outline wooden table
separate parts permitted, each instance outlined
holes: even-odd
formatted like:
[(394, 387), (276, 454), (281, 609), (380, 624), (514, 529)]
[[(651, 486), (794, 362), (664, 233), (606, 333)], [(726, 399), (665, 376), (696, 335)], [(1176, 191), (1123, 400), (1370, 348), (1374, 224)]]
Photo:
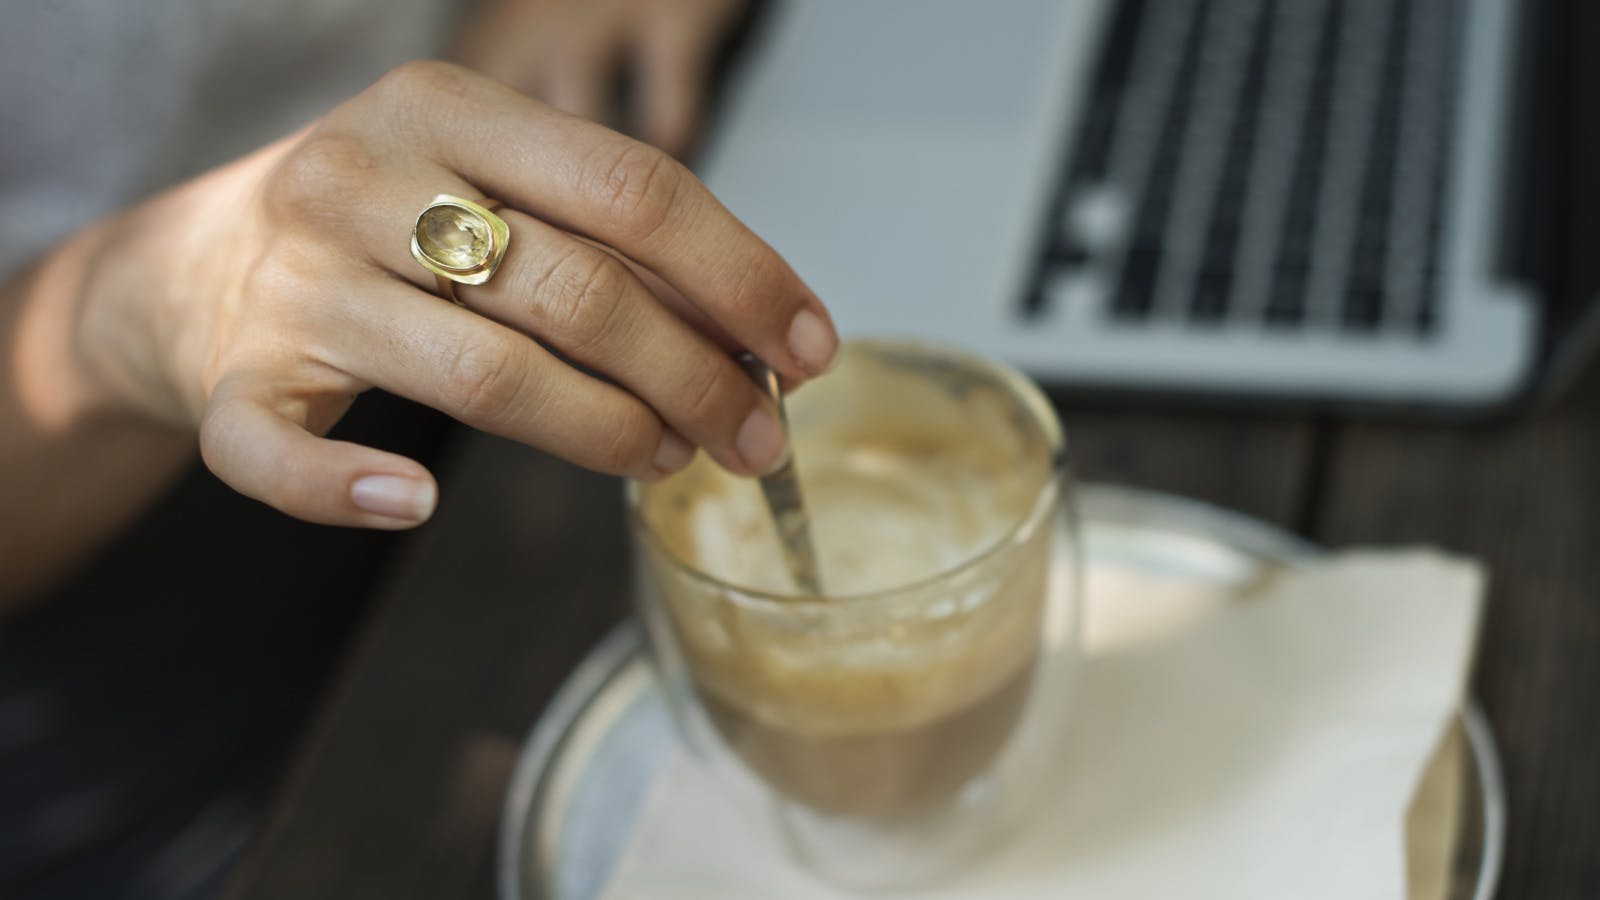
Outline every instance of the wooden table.
[[(503, 794), (521, 740), (565, 676), (627, 609), (626, 546), (618, 484), (501, 441), (466, 435), (453, 448), (445, 470), (446, 499), (434, 523), (413, 538), (367, 624), (232, 888), (241, 900), (390, 900), (494, 897), (494, 841)], [(1501, 897), (1600, 897), (1600, 372), (1599, 365), (1559, 405), (1496, 424), (1462, 427), (1081, 406), (1060, 398), (1075, 467), (1084, 479), (1128, 483), (1201, 498), (1283, 525), (1325, 544), (1429, 542), (1481, 557), (1491, 566), (1492, 584), (1475, 683), (1499, 739), (1509, 794), (1509, 846)]]

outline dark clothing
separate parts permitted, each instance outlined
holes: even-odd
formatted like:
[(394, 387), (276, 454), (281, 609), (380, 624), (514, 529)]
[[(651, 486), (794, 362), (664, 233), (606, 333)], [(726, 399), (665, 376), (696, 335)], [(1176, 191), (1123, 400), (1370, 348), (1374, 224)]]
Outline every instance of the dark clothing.
[[(203, 897), (213, 892), (256, 821), (371, 592), (398, 535), (303, 524), (235, 493), (197, 463), (165, 497), (55, 594), (0, 623), (0, 897), (11, 900)], [(332, 435), (381, 447), (432, 463), (447, 431), (447, 418), (373, 391), (361, 398)]]

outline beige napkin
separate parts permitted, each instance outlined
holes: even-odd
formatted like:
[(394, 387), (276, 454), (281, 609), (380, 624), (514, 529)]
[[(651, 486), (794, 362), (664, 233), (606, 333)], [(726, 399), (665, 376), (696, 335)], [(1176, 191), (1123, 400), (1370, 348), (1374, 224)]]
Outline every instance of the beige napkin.
[[(1483, 580), (1477, 565), (1424, 550), (1347, 552), (1303, 570), (1279, 573), (1239, 595), (1107, 564), (1090, 573), (1084, 659), (1076, 671), (1072, 732), (1041, 815), (996, 853), (949, 882), (904, 896), (996, 900), (1051, 898), (1403, 899), (1406, 895), (1404, 817), (1421, 775), (1460, 703), (1479, 616)], [(605, 892), (606, 900), (839, 900), (854, 896), (807, 873), (786, 857), (770, 824), (716, 786), (713, 775), (677, 748), (653, 787)]]

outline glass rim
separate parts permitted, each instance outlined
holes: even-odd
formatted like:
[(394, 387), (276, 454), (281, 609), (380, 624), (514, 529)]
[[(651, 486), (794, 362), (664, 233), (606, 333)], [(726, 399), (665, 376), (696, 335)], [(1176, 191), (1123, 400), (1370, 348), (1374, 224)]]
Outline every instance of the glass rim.
[(988, 375), (1027, 412), (1040, 428), (1048, 450), (1047, 471), (1031, 506), (997, 538), (977, 552), (955, 564), (909, 582), (863, 592), (824, 595), (771, 591), (740, 585), (714, 575), (680, 557), (647, 525), (640, 504), (641, 483), (635, 479), (626, 480), (625, 494), (631, 524), (652, 549), (682, 573), (725, 594), (737, 604), (791, 610), (843, 606), (856, 607), (890, 600), (948, 581), (959, 582), (1009, 548), (1025, 543), (1045, 520), (1067, 481), (1066, 441), (1058, 415), (1040, 387), (1015, 367), (946, 345), (916, 340), (857, 338), (846, 342), (857, 347), (918, 353), (954, 361), (967, 371)]

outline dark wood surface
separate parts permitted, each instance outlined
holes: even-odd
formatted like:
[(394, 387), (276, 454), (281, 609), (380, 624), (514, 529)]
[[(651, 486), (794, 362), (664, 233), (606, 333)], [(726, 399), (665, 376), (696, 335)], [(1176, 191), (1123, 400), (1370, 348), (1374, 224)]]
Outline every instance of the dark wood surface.
[(1474, 685), (1493, 726), (1501, 752), (1508, 789), (1509, 829), (1507, 864), (1500, 896), (1507, 898), (1600, 898), (1600, 365), (1558, 407), (1499, 428), (1453, 429), (1372, 425), (1346, 425), (1333, 436), (1326, 492), (1311, 535), (1327, 544), (1429, 542), (1482, 558), (1489, 568), (1491, 582)]
[[(409, 545), (253, 846), (230, 895), (241, 900), (485, 900), (494, 896), (494, 841), (505, 784), (523, 736), (569, 671), (627, 608), (626, 544), (618, 484), (503, 442), (473, 435), (459, 442), (446, 465), (446, 500), (435, 521)], [(1510, 796), (1510, 839), (1501, 897), (1600, 897), (1600, 466), (1600, 371), (1558, 407), (1490, 426), (1423, 426), (1179, 412), (1079, 409), (1062, 402), (1074, 464), (1081, 478), (1139, 485), (1192, 496), (1244, 511), (1330, 544), (1430, 542), (1485, 558), (1494, 574), (1476, 683), (1501, 744)]]

